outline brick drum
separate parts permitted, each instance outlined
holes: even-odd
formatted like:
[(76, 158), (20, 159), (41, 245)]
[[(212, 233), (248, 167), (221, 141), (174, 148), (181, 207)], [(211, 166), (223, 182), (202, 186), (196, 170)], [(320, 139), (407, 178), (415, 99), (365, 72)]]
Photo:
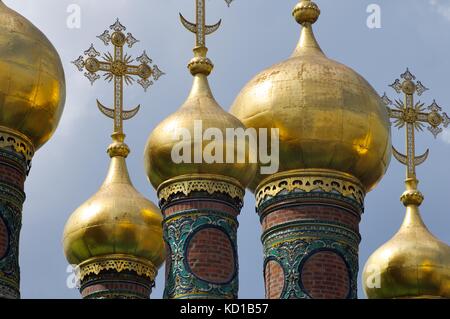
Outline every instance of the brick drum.
[(306, 260), (301, 270), (301, 280), (306, 292), (314, 299), (345, 299), (348, 295), (350, 287), (350, 280), (347, 266), (341, 256), (331, 251), (323, 251), (314, 254)]
[(284, 273), (283, 269), (279, 263), (271, 259), (266, 265), (264, 274), (265, 278), (266, 299), (279, 299), (283, 291), (284, 285)]
[(9, 237), (8, 230), (5, 223), (1, 217), (0, 218), (0, 259), (4, 258), (6, 253), (7, 253), (9, 242)]
[(150, 293), (148, 288), (137, 284), (124, 282), (103, 282), (105, 283), (94, 284), (87, 287), (83, 289), (81, 294), (83, 298), (85, 298), (93, 294), (98, 293), (102, 293), (114, 295), (120, 295), (122, 291), (126, 294), (134, 293), (138, 296), (149, 296)]
[(187, 254), (187, 262), (193, 274), (200, 279), (215, 284), (223, 284), (232, 280), (236, 271), (235, 266), (235, 258), (232, 243), (227, 235), (222, 230), (215, 228), (204, 228), (193, 235), (189, 243)]
[(2, 159), (0, 162), (0, 180), (1, 182), (9, 184), (20, 189), (21, 190), (23, 190), (26, 177), (26, 176), (25, 172), (16, 167), (16, 164), (12, 162), (11, 163), (6, 159)]
[(341, 208), (317, 204), (315, 205), (301, 205), (287, 208), (283, 208), (272, 212), (265, 217), (262, 224), (264, 231), (278, 225), (297, 220), (316, 220), (336, 222), (345, 225), (355, 232), (359, 231), (360, 216), (353, 212), (347, 211)]

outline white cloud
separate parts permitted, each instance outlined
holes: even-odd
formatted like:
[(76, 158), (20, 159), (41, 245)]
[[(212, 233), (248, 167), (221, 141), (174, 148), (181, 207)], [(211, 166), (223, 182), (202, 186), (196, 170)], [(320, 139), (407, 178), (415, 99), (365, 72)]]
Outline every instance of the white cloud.
[(450, 20), (450, 1), (444, 0), (429, 0), (430, 5), (431, 5), (436, 12), (448, 20)]

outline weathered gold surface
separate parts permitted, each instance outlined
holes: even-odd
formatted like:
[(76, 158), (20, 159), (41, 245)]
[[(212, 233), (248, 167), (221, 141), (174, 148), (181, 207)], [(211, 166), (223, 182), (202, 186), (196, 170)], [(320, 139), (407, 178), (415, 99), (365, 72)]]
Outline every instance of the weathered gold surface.
[(356, 201), (362, 206), (364, 206), (365, 191), (359, 180), (348, 174), (329, 170), (319, 169), (304, 169), (300, 170), (288, 171), (272, 175), (261, 182), (255, 193), (257, 208), (263, 202), (281, 193), (300, 192), (305, 192), (305, 193), (322, 191), (323, 192), (337, 193), (345, 197), (351, 198)]
[[(238, 117), (246, 127), (261, 128), (279, 128), (280, 138), (280, 171), (300, 169), (329, 169), (350, 174), (359, 179), (367, 191), (371, 190), (385, 173), (391, 157), (390, 127), (388, 113), (379, 96), (367, 81), (350, 68), (327, 58), (322, 51), (313, 35), (311, 23), (321, 11), (309, 6), (310, 1), (301, 1), (301, 6), (297, 6), (294, 12), (295, 17), (303, 24), (300, 41), (292, 56), (288, 59), (262, 72), (246, 85), (236, 99), (231, 109), (231, 113)], [(250, 186), (253, 191), (265, 176), (258, 175)]]
[[(145, 151), (145, 159), (146, 171), (153, 186), (157, 189), (161, 183), (165, 181), (181, 175), (198, 174), (209, 174), (226, 176), (231, 177), (239, 181), (243, 187), (246, 187), (255, 174), (256, 164), (242, 163), (215, 163), (209, 164), (203, 161), (202, 163), (185, 163), (175, 164), (171, 157), (171, 152), (174, 146), (181, 141), (173, 138), (175, 128), (184, 128), (190, 131), (192, 137), (194, 137), (194, 121), (198, 120), (202, 121), (204, 130), (211, 127), (219, 129), (225, 138), (227, 128), (244, 128), (241, 122), (234, 117), (223, 110), (218, 104), (214, 98), (210, 89), (207, 78), (204, 74), (197, 74), (194, 78), (194, 82), (192, 90), (188, 98), (178, 111), (169, 117), (157, 126), (150, 136)], [(225, 140), (223, 143), (219, 143), (218, 147), (223, 147), (223, 154), (226, 154), (226, 148), (233, 148), (236, 155), (238, 151), (234, 145), (227, 145)], [(203, 141), (202, 148), (203, 149), (212, 141)], [(190, 147), (194, 155), (194, 143), (193, 139)]]
[[(384, 298), (450, 298), (450, 247), (439, 240), (429, 232), (420, 215), (419, 206), (424, 198), (417, 189), (417, 180), (407, 180), (407, 189), (403, 195), (402, 200), (406, 207), (406, 216), (400, 229), (394, 237), (376, 251), (367, 262), (363, 274), (363, 284), (366, 295), (369, 299)], [(369, 284), (377, 273), (380, 277), (380, 288), (372, 288)]]
[(162, 215), (159, 209), (151, 202), (144, 197), (133, 187), (128, 174), (124, 156), (116, 156), (112, 158), (108, 174), (103, 184), (98, 192), (74, 212), (67, 223), (64, 232), (64, 251), (70, 264), (79, 264), (91, 258), (116, 254), (123, 254), (145, 259), (151, 262), (155, 267), (159, 268), (163, 262), (165, 255), (164, 244), (162, 236)]
[(60, 58), (54, 47), (42, 32), (37, 29), (34, 25), (21, 15), (7, 7), (4, 3), (0, 0), (0, 126), (4, 126), (21, 133), (29, 138), (37, 149), (50, 139), (58, 124), (64, 107), (66, 90), (64, 73)]
[[(256, 170), (256, 164), (249, 163), (249, 152), (250, 146), (247, 139), (245, 142), (247, 151), (245, 163), (206, 163), (203, 158), (201, 163), (194, 163), (193, 157), (196, 143), (201, 143), (202, 152), (211, 141), (194, 141), (194, 121), (201, 121), (203, 130), (202, 134), (207, 128), (217, 128), (225, 139), (226, 135), (226, 129), (235, 129), (240, 128), (245, 129), (244, 125), (235, 117), (224, 111), (216, 101), (211, 91), (207, 77), (213, 69), (213, 65), (206, 55), (207, 51), (205, 44), (206, 35), (216, 31), (219, 25), (207, 26), (205, 22), (205, 1), (196, 1), (197, 15), (197, 24), (189, 23), (182, 17), (185, 27), (196, 34), (196, 47), (194, 51), (195, 56), (189, 64), (189, 69), (194, 78), (193, 85), (189, 96), (179, 110), (170, 116), (157, 126), (148, 139), (145, 151), (145, 164), (148, 177), (154, 188), (158, 189), (162, 183), (178, 176), (187, 175), (209, 174), (219, 176), (230, 177), (238, 181), (245, 188), (253, 178)], [(174, 163), (171, 152), (174, 146), (180, 143), (180, 137), (175, 135), (177, 129), (185, 129), (190, 132), (191, 140), (185, 141), (187, 148), (191, 148), (192, 159), (191, 163)], [(236, 146), (237, 142), (217, 141), (217, 149), (223, 149), (224, 157), (228, 150), (233, 150), (235, 160), (239, 151)]]

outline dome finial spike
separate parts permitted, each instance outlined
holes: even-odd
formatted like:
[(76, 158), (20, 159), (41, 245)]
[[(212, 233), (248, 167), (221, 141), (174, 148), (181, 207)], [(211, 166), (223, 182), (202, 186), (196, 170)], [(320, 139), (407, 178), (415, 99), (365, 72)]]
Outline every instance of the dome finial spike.
[(292, 14), (297, 22), (302, 25), (303, 28), (301, 34), (300, 40), (296, 49), (294, 52), (293, 56), (297, 56), (305, 53), (312, 52), (316, 53), (323, 54), (319, 44), (315, 38), (312, 28), (312, 25), (317, 21), (319, 17), (321, 12), (317, 4), (309, 0), (301, 0), (295, 7)]

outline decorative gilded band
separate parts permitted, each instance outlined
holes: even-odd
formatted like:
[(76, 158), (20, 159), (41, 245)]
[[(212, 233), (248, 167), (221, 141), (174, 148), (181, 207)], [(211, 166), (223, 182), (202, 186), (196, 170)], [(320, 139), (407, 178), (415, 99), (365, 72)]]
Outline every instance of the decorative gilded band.
[(262, 181), (256, 191), (256, 206), (259, 207), (261, 203), (280, 194), (284, 194), (294, 192), (304, 192), (308, 193), (317, 192), (322, 192), (337, 193), (343, 196), (355, 200), (362, 205), (364, 204), (365, 193), (364, 188), (360, 181), (351, 175), (329, 170), (293, 170), (274, 175)]
[(224, 176), (203, 174), (199, 175), (185, 175), (171, 179), (161, 184), (158, 190), (158, 196), (161, 201), (167, 201), (172, 195), (181, 194), (187, 196), (193, 192), (206, 192), (211, 195), (215, 193), (222, 193), (226, 194), (232, 198), (236, 198), (242, 201), (245, 193), (245, 191), (241, 184), (236, 180), (232, 178)]
[(21, 133), (10, 129), (4, 126), (0, 126), (0, 148), (13, 148), (17, 153), (21, 154), (25, 157), (27, 164), (31, 163), (32, 158), (35, 152), (34, 146), (30, 139)]
[(86, 261), (79, 265), (79, 280), (82, 280), (86, 277), (90, 275), (97, 275), (104, 271), (115, 271), (119, 273), (123, 271), (130, 271), (135, 273), (140, 276), (147, 277), (152, 281), (156, 278), (157, 270), (153, 264), (147, 261), (133, 257), (121, 255), (111, 255), (98, 258), (93, 258)]

